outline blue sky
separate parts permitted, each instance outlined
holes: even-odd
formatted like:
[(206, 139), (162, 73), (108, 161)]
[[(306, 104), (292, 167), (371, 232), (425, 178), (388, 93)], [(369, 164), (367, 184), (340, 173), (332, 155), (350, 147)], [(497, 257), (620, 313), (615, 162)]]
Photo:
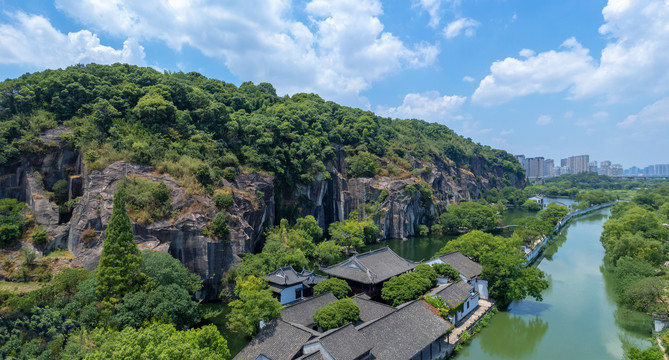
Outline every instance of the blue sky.
[(0, 0), (0, 78), (14, 78), (24, 73), (88, 62), (105, 63), (124, 62), (171, 71), (192, 71), (237, 84), (247, 80), (272, 82), (279, 94), (314, 91), (324, 98), (394, 118), (419, 118), (444, 124), (475, 141), (517, 154), (558, 159), (588, 153), (592, 160), (609, 160), (627, 167), (669, 162), (669, 4), (663, 0), (569, 0), (551, 1), (489, 0), (418, 0), (396, 1), (364, 0), (249, 0), (245, 1), (181, 0), (28, 0), (18, 1)]

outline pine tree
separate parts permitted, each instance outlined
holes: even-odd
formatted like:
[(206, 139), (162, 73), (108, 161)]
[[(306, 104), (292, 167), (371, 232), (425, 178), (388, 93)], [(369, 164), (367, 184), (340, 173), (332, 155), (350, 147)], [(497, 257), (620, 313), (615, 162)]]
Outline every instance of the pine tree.
[(99, 264), (96, 273), (97, 286), (96, 294), (99, 299), (116, 303), (127, 293), (136, 289), (140, 279), (141, 254), (134, 241), (130, 219), (126, 211), (124, 197), (122, 192), (118, 191), (114, 194), (112, 215), (105, 233), (105, 238)]

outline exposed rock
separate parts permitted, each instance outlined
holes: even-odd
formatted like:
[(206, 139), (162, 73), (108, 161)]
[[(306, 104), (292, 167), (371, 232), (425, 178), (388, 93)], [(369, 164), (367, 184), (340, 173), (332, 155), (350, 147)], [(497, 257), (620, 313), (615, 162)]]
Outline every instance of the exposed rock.
[[(98, 264), (104, 238), (104, 231), (111, 215), (113, 195), (119, 181), (130, 175), (137, 175), (151, 180), (164, 182), (170, 191), (172, 201), (171, 210), (179, 212), (175, 217), (147, 225), (133, 224), (135, 240), (141, 248), (168, 252), (183, 263), (189, 270), (201, 276), (205, 283), (204, 289), (195, 296), (202, 299), (216, 297), (221, 288), (221, 277), (232, 265), (240, 260), (238, 255), (252, 251), (260, 239), (265, 227), (274, 221), (273, 184), (271, 178), (264, 178), (258, 175), (239, 175), (237, 181), (239, 188), (234, 191), (234, 205), (231, 210), (229, 239), (218, 239), (202, 234), (203, 228), (207, 226), (217, 211), (210, 197), (187, 194), (173, 178), (167, 174), (157, 174), (152, 167), (122, 162), (117, 162), (101, 171), (93, 171), (85, 176), (83, 195), (75, 207), (70, 224), (68, 247), (82, 262), (85, 267), (93, 270)], [(259, 190), (267, 194), (261, 199), (255, 198)]]

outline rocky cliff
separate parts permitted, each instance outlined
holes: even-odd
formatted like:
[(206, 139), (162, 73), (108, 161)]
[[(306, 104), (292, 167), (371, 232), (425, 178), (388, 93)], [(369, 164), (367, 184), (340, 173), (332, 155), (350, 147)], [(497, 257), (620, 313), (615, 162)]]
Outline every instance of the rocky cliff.
[[(327, 164), (327, 172), (318, 176), (312, 184), (291, 189), (276, 189), (274, 177), (251, 173), (238, 173), (233, 183), (224, 182), (224, 186), (232, 191), (234, 205), (228, 210), (230, 233), (226, 239), (217, 239), (203, 230), (209, 227), (217, 210), (210, 196), (190, 194), (170, 175), (157, 172), (153, 167), (118, 161), (100, 171), (83, 172), (80, 155), (55, 144), (49, 153), (24, 159), (0, 175), (0, 196), (17, 198), (28, 203), (37, 223), (46, 227), (52, 240), (44, 250), (66, 247), (77, 257), (77, 262), (91, 270), (97, 266), (104, 238), (104, 231), (111, 215), (113, 194), (120, 181), (130, 174), (165, 183), (170, 190), (172, 217), (147, 225), (133, 224), (135, 239), (140, 248), (168, 252), (204, 279), (205, 286), (196, 296), (201, 299), (215, 298), (221, 290), (221, 278), (229, 268), (239, 261), (242, 254), (261, 250), (264, 231), (282, 217), (293, 218), (312, 214), (325, 230), (328, 224), (345, 219), (354, 209), (362, 216), (372, 217), (381, 231), (382, 238), (404, 238), (418, 233), (418, 225), (430, 224), (449, 203), (477, 199), (482, 191), (493, 186), (490, 179), (500, 178), (504, 175), (500, 168), (486, 174), (473, 163), (468, 166), (472, 171), (458, 168), (446, 160), (438, 159), (428, 162), (411, 159), (414, 168), (421, 170), (413, 176), (406, 174), (402, 177), (347, 178), (343, 151), (339, 150), (335, 160)], [(60, 179), (68, 179), (70, 199), (77, 198), (70, 219), (61, 218), (57, 205), (50, 200), (49, 190)], [(420, 183), (428, 185), (429, 191), (415, 191)], [(522, 187), (523, 180), (512, 178), (511, 183)], [(56, 136), (50, 132), (44, 138)]]

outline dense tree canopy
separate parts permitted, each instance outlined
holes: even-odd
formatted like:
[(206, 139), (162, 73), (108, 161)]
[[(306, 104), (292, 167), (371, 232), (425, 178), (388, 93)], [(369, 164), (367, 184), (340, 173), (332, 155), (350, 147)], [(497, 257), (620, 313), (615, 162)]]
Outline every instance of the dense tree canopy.
[(474, 202), (464, 202), (459, 204), (452, 204), (447, 207), (447, 212), (442, 214), (440, 218), (440, 224), (447, 232), (454, 232), (474, 230), (485, 230), (495, 228), (498, 224), (499, 217), (491, 206), (481, 204)]
[[(224, 170), (243, 167), (275, 174), (284, 186), (311, 182), (320, 174), (328, 176), (325, 164), (336, 158), (338, 146), (344, 149), (350, 176), (372, 176), (378, 173), (396, 174), (413, 170), (407, 155), (429, 161), (437, 159), (464, 169), (476, 167), (491, 174), (501, 174), (498, 169), (522, 179), (524, 171), (511, 154), (475, 143), (458, 135), (443, 125), (416, 120), (390, 120), (365, 111), (327, 102), (313, 93), (279, 97), (271, 84), (245, 82), (239, 86), (205, 77), (197, 73), (160, 73), (152, 69), (122, 64), (108, 65), (89, 64), (25, 75), (0, 83), (0, 168), (16, 161), (22, 152), (40, 152), (48, 146), (39, 137), (41, 132), (62, 124), (74, 132), (63, 137), (68, 144), (86, 154), (88, 169), (99, 168), (119, 158), (160, 166), (174, 175), (194, 179), (196, 167), (176, 167), (169, 164), (184, 163), (204, 165), (211, 175), (196, 179), (204, 186), (220, 177)], [(511, 185), (508, 176), (495, 179), (495, 183)]]
[(314, 324), (319, 327), (324, 331), (340, 327), (348, 323), (352, 323), (355, 324), (359, 319), (360, 308), (349, 298), (344, 298), (328, 304), (316, 311), (313, 316)]
[(514, 238), (509, 239), (477, 231), (473, 231), (450, 241), (438, 252), (442, 254), (457, 250), (463, 254), (481, 263), (483, 268), (481, 277), (489, 282), (489, 294), (503, 306), (507, 305), (515, 300), (520, 300), (530, 296), (541, 301), (541, 292), (548, 287), (548, 283), (543, 272), (539, 268), (525, 266), (526, 259), (524, 253), (520, 251), (518, 239)]
[(351, 289), (347, 282), (344, 280), (336, 278), (329, 278), (317, 284), (314, 288), (314, 295), (320, 295), (331, 291), (333, 295), (339, 299), (343, 299), (351, 294)]

